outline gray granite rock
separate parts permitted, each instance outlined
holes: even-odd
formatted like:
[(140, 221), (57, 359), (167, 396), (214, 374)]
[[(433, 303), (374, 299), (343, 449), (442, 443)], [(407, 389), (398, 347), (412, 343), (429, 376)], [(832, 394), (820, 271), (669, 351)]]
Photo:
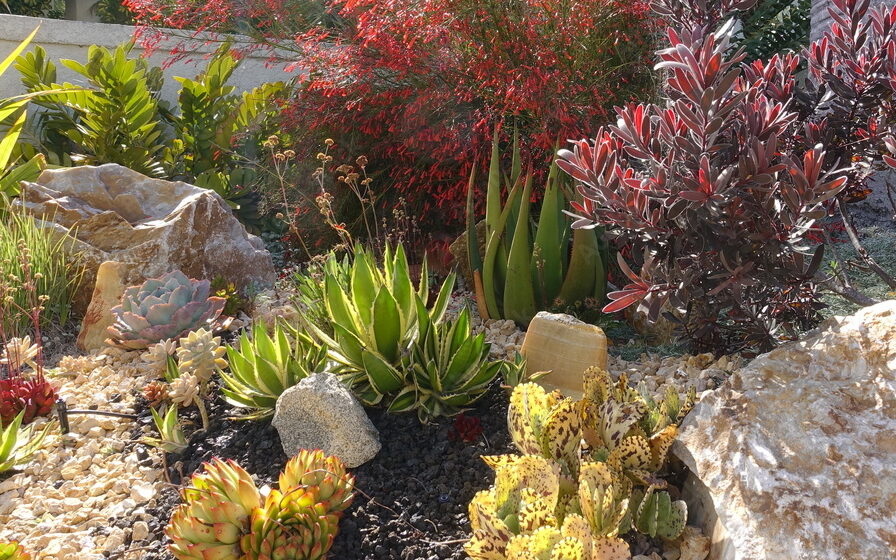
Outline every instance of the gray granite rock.
[(367, 416), (362, 406), (351, 393), (332, 373), (315, 373), (302, 380), (299, 384), (286, 390), (277, 401), (273, 425), (278, 430), (285, 453), (289, 456), (294, 456), (302, 449), (320, 449), (339, 458), (350, 468), (356, 467), (372, 459), (381, 448), (377, 431)]

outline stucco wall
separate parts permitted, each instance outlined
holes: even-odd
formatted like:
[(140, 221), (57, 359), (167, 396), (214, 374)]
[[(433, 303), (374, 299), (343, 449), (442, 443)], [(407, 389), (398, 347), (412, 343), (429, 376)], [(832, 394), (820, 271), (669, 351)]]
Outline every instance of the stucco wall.
[[(100, 45), (110, 49), (130, 40), (134, 33), (134, 27), (77, 21), (44, 19), (0, 14), (0, 59), (10, 52), (40, 24), (40, 30), (32, 43), (44, 47), (57, 66), (58, 80), (79, 84), (79, 76), (57, 63), (60, 58), (72, 59), (82, 62), (86, 61), (88, 47), (93, 44)], [(292, 76), (283, 70), (285, 63), (271, 65), (265, 57), (247, 57), (234, 73), (230, 83), (240, 91), (251, 89), (265, 82), (287, 80)], [(162, 93), (164, 100), (175, 101), (179, 85), (172, 76), (194, 77), (205, 64), (205, 56), (215, 48), (209, 47), (198, 52), (190, 59), (177, 62), (165, 70), (165, 83)], [(0, 79), (0, 98), (24, 93), (17, 71), (11, 66)], [(169, 56), (173, 41), (160, 46), (149, 59), (152, 64), (161, 65)], [(133, 52), (135, 56), (144, 53), (137, 45)]]

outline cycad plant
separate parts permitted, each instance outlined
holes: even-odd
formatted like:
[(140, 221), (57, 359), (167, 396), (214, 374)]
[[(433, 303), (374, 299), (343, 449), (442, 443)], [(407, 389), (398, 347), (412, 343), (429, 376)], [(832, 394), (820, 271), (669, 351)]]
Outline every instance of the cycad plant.
[[(534, 176), (531, 169), (524, 175), (522, 171), (519, 145), (515, 135), (510, 176), (501, 174), (501, 156), (496, 132), (493, 142), (486, 192), (485, 237), (484, 255), (480, 251), (473, 205), (476, 174), (475, 167), (470, 177), (467, 202), (467, 248), (479, 312), (484, 319), (510, 319), (525, 327), (538, 311), (592, 299), (602, 303), (606, 291), (608, 250), (599, 228), (573, 230), (563, 211), (569, 197), (556, 164), (552, 164), (547, 176), (542, 204), (537, 223), (530, 218), (530, 210)], [(507, 198), (502, 203), (502, 190), (507, 192)]]
[(419, 330), (421, 314), (425, 314), (428, 322), (440, 322), (444, 314), (455, 278), (453, 273), (445, 280), (432, 307), (426, 305), (429, 295), (428, 267), (424, 261), (417, 286), (412, 281), (404, 249), (387, 247), (384, 252), (381, 265), (377, 264), (373, 254), (359, 245), (355, 248), (350, 277), (347, 282), (329, 268), (325, 268), (323, 283), (326, 305), (326, 326), (315, 325), (306, 319), (307, 326), (317, 339), (329, 348), (330, 358), (340, 365), (337, 372), (365, 404), (372, 405), (380, 403), (385, 395), (394, 395), (406, 386), (406, 373), (404, 364)]

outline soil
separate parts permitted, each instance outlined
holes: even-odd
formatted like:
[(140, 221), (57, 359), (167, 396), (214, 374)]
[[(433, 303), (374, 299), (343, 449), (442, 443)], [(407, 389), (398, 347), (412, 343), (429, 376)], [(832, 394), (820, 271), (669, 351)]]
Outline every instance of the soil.
[[(383, 448), (373, 460), (353, 470), (358, 493), (353, 504), (346, 512), (340, 525), (340, 531), (328, 557), (341, 560), (411, 560), (466, 559), (462, 546), (468, 536), (467, 505), (477, 491), (488, 488), (493, 481), (494, 474), (479, 457), (513, 451), (506, 427), (507, 393), (495, 386), (467, 416), (478, 418), (483, 433), (469, 444), (452, 437), (454, 420), (446, 419), (423, 426), (413, 414), (395, 415), (376, 409), (368, 409), (368, 414), (380, 433)], [(210, 407), (210, 428), (207, 433), (194, 436), (188, 449), (179, 456), (168, 456), (171, 480), (176, 486), (214, 456), (233, 459), (255, 476), (257, 483), (273, 485), (288, 458), (283, 453), (277, 432), (268, 421), (249, 422), (226, 419), (235, 412), (217, 397)], [(149, 523), (151, 532), (158, 537), (143, 551), (142, 560), (173, 560), (166, 547), (169, 541), (161, 534), (172, 511), (180, 502), (177, 491), (172, 487), (157, 498), (157, 507), (146, 510), (154, 519)], [(152, 420), (147, 410), (137, 422), (148, 423)], [(144, 543), (131, 543), (132, 550)]]

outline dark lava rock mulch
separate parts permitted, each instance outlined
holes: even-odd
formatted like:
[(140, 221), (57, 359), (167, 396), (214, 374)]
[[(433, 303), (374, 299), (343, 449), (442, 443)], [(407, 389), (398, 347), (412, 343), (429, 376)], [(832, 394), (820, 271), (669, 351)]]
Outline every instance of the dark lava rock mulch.
[[(336, 560), (462, 560), (467, 558), (461, 547), (468, 537), (467, 505), (476, 492), (490, 486), (495, 476), (479, 457), (513, 451), (506, 427), (507, 394), (496, 386), (466, 416), (477, 418), (483, 432), (473, 442), (467, 443), (456, 439), (453, 419), (444, 419), (429, 425), (421, 425), (414, 414), (396, 415), (368, 408), (368, 414), (380, 433), (382, 449), (372, 461), (352, 470), (356, 478), (357, 494), (353, 505), (345, 514), (329, 558)], [(258, 483), (274, 486), (280, 471), (288, 459), (283, 452), (277, 432), (268, 422), (243, 422), (226, 419), (233, 411), (217, 397), (210, 407), (211, 427), (206, 434), (197, 434), (184, 454), (169, 457), (169, 470), (173, 483), (178, 484), (200, 468), (203, 462), (215, 457), (233, 459), (255, 476)], [(166, 548), (168, 541), (162, 533), (172, 511), (180, 502), (176, 489), (172, 488), (157, 498), (157, 506), (146, 511), (156, 519), (149, 526), (156, 539), (143, 553), (142, 560), (173, 560)], [(152, 422), (147, 410), (139, 421)], [(132, 550), (146, 543), (131, 543)]]

